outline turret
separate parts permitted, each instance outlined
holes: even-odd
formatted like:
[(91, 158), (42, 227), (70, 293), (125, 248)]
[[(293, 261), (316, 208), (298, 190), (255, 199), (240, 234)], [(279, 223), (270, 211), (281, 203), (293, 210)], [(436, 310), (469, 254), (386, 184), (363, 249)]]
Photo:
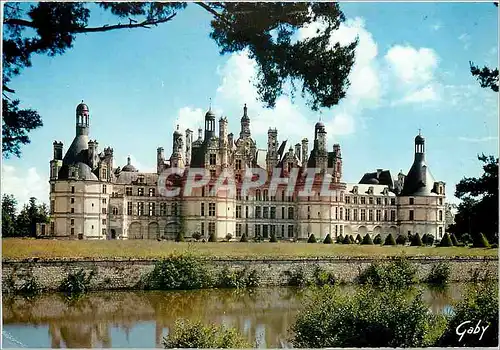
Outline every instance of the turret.
[(243, 110), (243, 115), (241, 119), (241, 125), (240, 138), (247, 138), (251, 136), (250, 129), (250, 119), (248, 116), (248, 109), (245, 103)]
[(180, 133), (179, 129), (179, 125), (177, 125), (177, 127), (173, 134), (173, 144), (172, 153), (175, 154), (182, 154), (183, 146), (182, 134)]
[(233, 133), (229, 133), (228, 136), (228, 146), (230, 150), (232, 150), (234, 146), (234, 137)]
[(227, 118), (221, 117), (219, 121), (219, 144), (221, 160), (221, 166), (223, 167), (227, 167), (228, 163), (228, 156), (227, 131), (228, 122)]
[(50, 178), (51, 180), (55, 180), (58, 178), (58, 174), (61, 167), (63, 163), (62, 161), (63, 157), (63, 143), (61, 142), (54, 141), (53, 144), (53, 160), (50, 161)]
[(53, 159), (56, 160), (62, 160), (63, 158), (63, 143), (61, 142), (54, 141), (53, 144)]
[(98, 142), (95, 140), (90, 140), (88, 143), (88, 151), (89, 165), (92, 170), (93, 170), (97, 167), (98, 163)]
[(278, 160), (278, 149), (277, 132), (277, 128), (273, 129), (269, 128), (268, 133), (268, 141), (267, 160), (266, 158), (267, 164), (267, 168), (268, 172), (275, 168), (277, 166)]
[(90, 118), (88, 106), (83, 101), (77, 106), (76, 111), (76, 135), (88, 135), (89, 131), (89, 118)]
[(210, 108), (207, 112), (205, 116), (205, 141), (207, 142), (213, 137), (215, 137), (215, 115)]
[(334, 181), (338, 183), (339, 182), (341, 181), (342, 175), (342, 158), (340, 144), (334, 144), (333, 146), (334, 160)]
[(301, 140), (302, 150), (302, 158), (301, 160), (304, 167), (307, 165), (308, 157), (308, 140), (309, 139), (305, 138)]
[(164, 152), (164, 148), (162, 147), (158, 147), (157, 150), (157, 173), (159, 174), (163, 171), (164, 167), (165, 159)]
[(186, 129), (186, 153), (185, 157), (186, 161), (186, 165), (190, 165), (191, 161), (192, 149), (193, 136), (193, 132), (189, 129)]
[(301, 158), (301, 144), (299, 143), (298, 142), (295, 146), (295, 156), (300, 162)]

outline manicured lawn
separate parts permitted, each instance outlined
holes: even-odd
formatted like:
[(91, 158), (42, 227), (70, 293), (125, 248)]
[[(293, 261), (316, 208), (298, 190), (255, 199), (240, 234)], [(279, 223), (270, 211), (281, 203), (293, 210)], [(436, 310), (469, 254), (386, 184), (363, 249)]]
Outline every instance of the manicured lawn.
[(117, 241), (82, 241), (42, 240), (7, 238), (2, 240), (2, 259), (49, 258), (67, 257), (118, 258), (155, 258), (164, 257), (174, 253), (183, 253), (190, 252), (195, 255), (207, 257), (236, 258), (242, 257), (255, 258), (290, 258), (313, 257), (374, 257), (395, 256), (403, 254), (407, 256), (498, 256), (498, 249), (488, 249), (457, 247), (414, 247), (366, 245), (356, 245), (292, 243), (285, 242), (275, 243), (242, 243), (236, 242), (200, 243), (179, 243), (167, 241), (162, 242), (141, 240)]

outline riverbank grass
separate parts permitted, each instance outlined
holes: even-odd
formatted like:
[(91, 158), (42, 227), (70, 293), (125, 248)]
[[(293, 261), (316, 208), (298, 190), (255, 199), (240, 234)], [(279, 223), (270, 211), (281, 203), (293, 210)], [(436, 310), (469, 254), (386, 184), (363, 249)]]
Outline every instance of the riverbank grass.
[(322, 242), (314, 244), (308, 243), (291, 243), (287, 242), (269, 243), (222, 242), (213, 243), (136, 240), (120, 241), (122, 240), (96, 241), (85, 240), (75, 241), (62, 240), (5, 238), (2, 242), (2, 253), (3, 259), (55, 258), (123, 258), (150, 259), (163, 258), (171, 255), (189, 253), (200, 257), (227, 258), (231, 259), (244, 258), (269, 258), (273, 259), (337, 257), (376, 257), (399, 256), (404, 255), (409, 257), (426, 256), (471, 257), (498, 256), (498, 249), (484, 248), (452, 247), (429, 247), (399, 246), (324, 244)]

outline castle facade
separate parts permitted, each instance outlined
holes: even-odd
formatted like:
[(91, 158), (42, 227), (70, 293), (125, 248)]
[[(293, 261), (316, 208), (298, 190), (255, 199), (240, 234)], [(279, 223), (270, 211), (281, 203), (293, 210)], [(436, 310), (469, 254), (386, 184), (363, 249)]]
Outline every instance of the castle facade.
[[(431, 234), (439, 240), (445, 232), (445, 183), (434, 180), (425, 161), (425, 140), (420, 134), (415, 138), (414, 161), (407, 175), (400, 173), (394, 180), (389, 171), (380, 169), (363, 175), (359, 183), (346, 183), (342, 181), (343, 162), (340, 145), (334, 144), (331, 151), (328, 150), (325, 126), (320, 121), (315, 125), (313, 145), (305, 138), (294, 145), (278, 141), (278, 130), (269, 128), (267, 147), (263, 149), (258, 147), (250, 132), (250, 118), (245, 104), (238, 137), (229, 132), (227, 118), (220, 118), (216, 135), (216, 115), (210, 110), (206, 113), (204, 129), (199, 128), (196, 141), (188, 128), (183, 135), (178, 128), (173, 133), (173, 147), (171, 155), (167, 159), (163, 148), (157, 148), (157, 171), (153, 173), (142, 172), (129, 161), (122, 167), (114, 165), (112, 148), (105, 148), (100, 153), (98, 142), (89, 138), (90, 109), (83, 101), (76, 107), (76, 136), (63, 157), (63, 142), (53, 142), (54, 155), (50, 163), (50, 201), (51, 219), (48, 235), (59, 238), (76, 239), (174, 239), (180, 231), (187, 239), (196, 231), (206, 238), (211, 234), (222, 240), (229, 234), (235, 239), (246, 233), (249, 238), (259, 237), (265, 239), (274, 234), (279, 240), (306, 240), (311, 233), (322, 240), (329, 233), (333, 239), (340, 235), (384, 235)], [(176, 190), (178, 195), (164, 195), (165, 191)]]

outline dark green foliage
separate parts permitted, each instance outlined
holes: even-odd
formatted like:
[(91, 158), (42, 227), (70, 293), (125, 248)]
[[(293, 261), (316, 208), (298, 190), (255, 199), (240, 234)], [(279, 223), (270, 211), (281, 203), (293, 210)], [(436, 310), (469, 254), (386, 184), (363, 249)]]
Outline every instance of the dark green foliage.
[(347, 234), (342, 242), (344, 244), (351, 244), (351, 241), (349, 236)]
[(162, 290), (186, 290), (207, 288), (213, 286), (213, 281), (203, 261), (198, 258), (190, 256), (172, 256), (156, 263), (154, 269), (149, 276), (146, 287), (147, 289)]
[(334, 287), (325, 287), (315, 293), (307, 300), (304, 308), (300, 311), (292, 328), (293, 333), (292, 344), (295, 348), (339, 348), (348, 347), (352, 348), (371, 347), (422, 347), (431, 346), (439, 335), (436, 330), (442, 330), (442, 317), (434, 316), (420, 295), (408, 297), (401, 292), (393, 291), (376, 292), (365, 288), (349, 294), (344, 293)]
[(192, 234), (192, 238), (196, 240), (197, 242), (200, 238), (201, 240), (201, 233), (199, 232), (195, 232)]
[(255, 269), (250, 272), (247, 268), (236, 270), (231, 270), (225, 266), (220, 273), (216, 282), (215, 286), (219, 288), (236, 288), (238, 289), (243, 288), (258, 287), (259, 285), (260, 279)]
[(25, 281), (17, 291), (20, 294), (29, 297), (35, 296), (40, 294), (42, 290), (41, 286), (39, 284), (36, 279), (32, 274), (31, 272), (25, 277)]
[[(298, 88), (312, 110), (334, 107), (345, 96), (349, 83), (348, 77), (354, 63), (356, 42), (331, 45), (330, 39), (345, 18), (337, 3), (300, 2), (294, 3), (234, 2), (222, 3), (198, 2), (191, 5), (200, 7), (208, 13), (211, 27), (210, 37), (216, 42), (221, 54), (241, 52), (248, 52), (249, 57), (255, 60), (258, 72), (256, 85), (259, 98), (267, 107), (274, 107), (277, 99), (285, 93), (285, 83), (291, 83), (293, 95)], [(62, 54), (72, 47), (78, 34), (103, 32), (122, 29), (149, 28), (171, 21), (188, 4), (180, 2), (142, 2), (124, 3), (102, 2), (97, 5), (73, 2), (41, 2), (28, 6), (21, 6), (14, 2), (4, 7), (3, 66), (4, 116), (10, 112), (10, 128), (4, 123), (3, 148), (5, 157), (14, 154), (19, 155), (19, 146), (30, 141), (27, 136), (29, 131), (42, 125), (39, 114), (30, 110), (17, 111), (14, 105), (19, 102), (6, 94), (14, 95), (15, 91), (8, 87), (12, 78), (20, 74), (23, 69), (31, 66), (32, 55), (44, 55), (53, 56)], [(299, 40), (292, 40), (299, 29), (320, 22), (325, 25), (312, 35)], [(91, 10), (96, 12), (96, 18), (111, 18), (115, 15), (117, 23), (100, 23), (94, 27), (89, 25)], [(101, 11), (109, 11), (112, 16), (105, 16)], [(276, 29), (277, 35), (272, 34)]]
[(473, 235), (473, 247), (480, 248), (487, 248), (489, 247), (489, 243), (485, 236), (481, 233), (480, 233)]
[(459, 246), (459, 243), (455, 235), (454, 234), (450, 234), (450, 238), (452, 242), (453, 246)]
[(310, 285), (320, 286), (321, 287), (327, 285), (332, 285), (332, 286), (336, 284), (336, 278), (333, 272), (325, 270), (319, 266), (315, 266), (315, 268), (313, 272), (313, 276), (312, 281), (309, 282)]
[(229, 242), (232, 238), (232, 234), (230, 233), (229, 232), (226, 236), (226, 240)]
[(325, 244), (332, 244), (333, 242), (332, 238), (331, 238), (330, 234), (327, 234), (323, 242)]
[(498, 83), (499, 79), (498, 75), (499, 73), (498, 68), (492, 69), (485, 66), (482, 69), (470, 62), (469, 61), (470, 65), (470, 69), (472, 76), (476, 77), (482, 88), (490, 88), (492, 91), (497, 92), (499, 91)]
[(363, 239), (362, 238), (360, 234), (358, 233), (355, 239), (355, 243), (361, 243)]
[(402, 235), (398, 235), (398, 237), (396, 239), (396, 244), (400, 245), (404, 245), (406, 244), (406, 240), (407, 240), (406, 236)]
[[(453, 315), (449, 317), (448, 324), (446, 330), (436, 344), (436, 346), (443, 347), (492, 347), (497, 348), (499, 343), (498, 334), (498, 312), (499, 308), (498, 301), (498, 285), (496, 282), (485, 284), (475, 284), (470, 287), (463, 300), (457, 303), (455, 306)], [(489, 325), (480, 341), (480, 334), (482, 334), (482, 328), (478, 335), (465, 333), (461, 339), (457, 332), (457, 326), (459, 332), (467, 331), (471, 327), (475, 328), (478, 324), (480, 320), (480, 327), (485, 327)], [(471, 322), (459, 327), (462, 323), (467, 321)]]
[(421, 239), (419, 234), (417, 233), (414, 235), (412, 235), (411, 246), (422, 246), (423, 244), (422, 240)]
[(422, 238), (422, 243), (429, 246), (432, 246), (434, 242), (434, 236), (430, 234), (424, 234)]
[(449, 261), (441, 261), (441, 262), (434, 264), (426, 280), (427, 283), (439, 285), (443, 286), (448, 284), (451, 273), (451, 267)]
[(209, 235), (208, 242), (216, 242), (217, 240), (214, 233), (210, 233)]
[(96, 273), (94, 269), (87, 274), (82, 268), (78, 272), (70, 272), (66, 278), (64, 279), (59, 287), (59, 291), (60, 291), (72, 297), (74, 296), (78, 296), (85, 293), (89, 291), (91, 281)]
[(241, 237), (240, 242), (248, 242), (248, 238), (246, 233), (243, 233)]
[(336, 242), (336, 243), (341, 244), (343, 243), (344, 239), (345, 238), (341, 235), (339, 235), (338, 237), (337, 235)]
[(360, 243), (363, 245), (372, 245), (374, 244), (369, 234), (367, 233), (363, 238), (362, 242)]
[(287, 276), (287, 284), (288, 286), (301, 287), (307, 286), (309, 284), (307, 279), (305, 273), (304, 269), (301, 267), (299, 267), (295, 269), (290, 271), (285, 271), (285, 275)]
[(375, 244), (382, 244), (382, 240), (380, 234), (377, 234), (374, 239), (373, 242)]
[(176, 235), (175, 240), (177, 242), (183, 242), (185, 241), (184, 236), (182, 232), (182, 231), (179, 230)]
[(314, 235), (315, 234), (311, 234), (308, 239), (307, 242), (308, 243), (317, 243), (317, 241)]
[(494, 243), (496, 244), (493, 244), (492, 243), (491, 248), (495, 249), (498, 248), (498, 244)]
[(36, 227), (37, 223), (49, 223), (49, 211), (47, 207), (44, 203), (38, 205), (36, 197), (31, 197), (28, 203), (24, 205), (18, 215), (16, 215), (17, 206), (17, 202), (13, 195), (2, 195), (2, 236), (9, 237), (36, 237)]
[(388, 235), (385, 240), (384, 243), (384, 245), (396, 245), (396, 243), (392, 235), (393, 234), (388, 234)]
[(398, 258), (393, 261), (381, 263), (377, 262), (372, 263), (370, 266), (361, 273), (358, 279), (359, 283), (371, 285), (383, 288), (394, 289), (400, 289), (405, 288), (417, 282), (416, 273), (417, 269), (411, 262), (404, 258)]
[(473, 237), (482, 232), (490, 242), (498, 241), (498, 214), (499, 210), (498, 187), (498, 159), (494, 156), (487, 156), (483, 154), (477, 157), (482, 163), (483, 172), (481, 177), (473, 178), (463, 178), (456, 186), (455, 196), (462, 200), (458, 207), (457, 213), (455, 217), (455, 223), (449, 227), (449, 232), (454, 233), (459, 241), (462, 241), (462, 235), (468, 233)]
[(269, 242), (275, 243), (278, 242), (275, 232), (273, 231), (272, 233), (271, 231), (270, 240)]
[(354, 237), (351, 235), (349, 235), (349, 239), (351, 244), (354, 244), (355, 242)]
[(3, 194), (2, 199), (2, 237), (11, 237), (16, 235), (16, 215), (17, 201), (13, 195)]
[(453, 246), (453, 244), (448, 234), (449, 233), (445, 233), (439, 244), (440, 247), (449, 247)]

